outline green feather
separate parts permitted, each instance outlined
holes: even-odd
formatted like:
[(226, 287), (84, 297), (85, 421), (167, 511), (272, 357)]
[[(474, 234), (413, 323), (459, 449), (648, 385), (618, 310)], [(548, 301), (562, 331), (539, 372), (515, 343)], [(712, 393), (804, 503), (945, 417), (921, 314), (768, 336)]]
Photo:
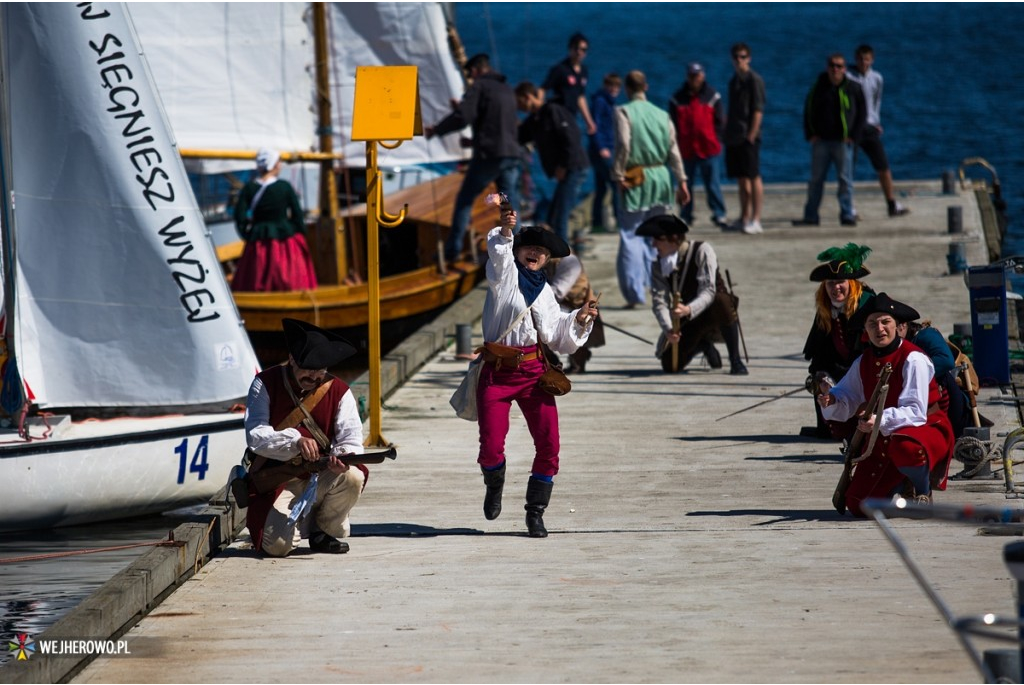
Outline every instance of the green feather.
[(850, 272), (861, 269), (864, 259), (871, 253), (871, 248), (867, 246), (860, 246), (851, 242), (842, 247), (833, 247), (826, 250), (817, 255), (817, 260), (824, 262), (834, 262), (832, 261), (845, 262), (850, 268)]

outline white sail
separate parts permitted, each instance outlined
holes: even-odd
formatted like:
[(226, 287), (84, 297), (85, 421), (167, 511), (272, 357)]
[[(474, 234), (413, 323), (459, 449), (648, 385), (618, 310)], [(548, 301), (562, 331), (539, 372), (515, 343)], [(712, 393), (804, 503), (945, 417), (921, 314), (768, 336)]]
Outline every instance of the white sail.
[[(365, 142), (351, 142), (351, 129), (354, 98), (356, 66), (417, 65), (421, 112), (424, 126), (436, 123), (451, 111), (451, 99), (461, 99), (464, 87), (460, 72), (450, 53), (446, 30), (446, 23), (440, 3), (402, 2), (332, 3), (330, 14), (330, 34), (332, 99), (339, 111), (340, 130), (335, 139), (336, 148), (342, 150), (352, 166), (365, 166)], [(459, 136), (446, 136), (428, 141), (423, 137), (417, 137), (392, 150), (381, 150), (379, 164), (387, 166), (447, 162), (466, 158), (467, 152), (459, 145)]]
[(25, 387), (40, 407), (190, 405), (225, 401), (244, 396), (258, 364), (238, 316), (187, 179), (162, 107), (123, 4), (5, 3), (0, 6), (0, 72), (3, 78), (4, 242), (6, 275), (13, 278), (13, 300), (6, 303), (14, 353)]
[[(257, 150), (263, 146), (288, 151), (307, 151), (316, 149), (315, 115), (312, 106), (314, 92), (313, 39), (306, 21), (308, 3), (128, 3), (130, 13), (178, 142), (183, 148), (207, 150)], [(189, 160), (190, 169), (212, 174), (225, 169), (252, 168), (252, 161)]]
[[(314, 44), (308, 3), (162, 3), (129, 3), (130, 11), (180, 146), (191, 149), (255, 150), (265, 145), (288, 151), (318, 150), (314, 104)], [(355, 66), (417, 65), (424, 125), (438, 121), (450, 111), (450, 99), (462, 97), (463, 83), (448, 47), (443, 14), (439, 3), (332, 3), (328, 6), (331, 92), (335, 133), (335, 151), (343, 151), (348, 166), (365, 167), (365, 143), (350, 143)], [(456, 136), (426, 140), (420, 137), (382, 155), (381, 164), (388, 166), (449, 162), (467, 157)], [(209, 174), (229, 168), (252, 168), (252, 162), (206, 162), (193, 168)]]

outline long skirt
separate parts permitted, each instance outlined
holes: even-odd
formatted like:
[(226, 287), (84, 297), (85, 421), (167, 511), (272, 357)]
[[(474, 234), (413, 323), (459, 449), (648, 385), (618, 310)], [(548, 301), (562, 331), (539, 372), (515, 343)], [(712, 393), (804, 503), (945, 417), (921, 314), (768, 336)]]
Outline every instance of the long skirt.
[(233, 291), (279, 291), (310, 290), (318, 287), (313, 264), (305, 237), (298, 233), (286, 239), (270, 239), (248, 241), (239, 260), (231, 285)]

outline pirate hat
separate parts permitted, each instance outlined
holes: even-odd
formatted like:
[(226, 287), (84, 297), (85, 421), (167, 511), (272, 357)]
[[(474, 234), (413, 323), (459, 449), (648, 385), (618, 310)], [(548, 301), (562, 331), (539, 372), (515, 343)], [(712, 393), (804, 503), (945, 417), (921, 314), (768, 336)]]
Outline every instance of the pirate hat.
[(341, 336), (301, 320), (286, 318), (282, 320), (286, 343), (286, 347), (298, 366), (304, 369), (325, 369), (336, 365), (356, 352), (355, 348)]
[(641, 224), (636, 230), (636, 236), (652, 237), (678, 235), (682, 235), (688, 232), (689, 228), (688, 224), (683, 220), (672, 214), (663, 214), (648, 219)]
[(849, 324), (850, 328), (855, 330), (864, 328), (868, 316), (875, 313), (884, 313), (889, 314), (898, 322), (908, 322), (919, 318), (920, 314), (912, 307), (892, 299), (884, 291), (869, 299), (851, 318)]
[(560, 258), (568, 256), (570, 252), (569, 246), (561, 237), (549, 230), (545, 230), (536, 226), (529, 226), (524, 228), (514, 237), (513, 251), (525, 246), (539, 246), (548, 250), (551, 258)]
[(834, 247), (824, 251), (817, 255), (816, 260), (828, 262), (821, 264), (811, 272), (809, 280), (816, 282), (831, 280), (847, 280), (858, 279), (870, 274), (869, 270), (863, 266), (863, 262), (872, 249), (866, 246), (859, 246), (851, 242), (842, 247)]

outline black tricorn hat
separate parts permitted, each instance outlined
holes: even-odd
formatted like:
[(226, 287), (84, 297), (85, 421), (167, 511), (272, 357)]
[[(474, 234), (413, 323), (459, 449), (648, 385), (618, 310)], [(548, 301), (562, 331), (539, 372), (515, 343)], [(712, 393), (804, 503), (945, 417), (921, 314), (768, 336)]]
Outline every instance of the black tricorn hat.
[(663, 214), (645, 220), (636, 230), (636, 235), (647, 237), (656, 237), (664, 235), (683, 235), (689, 231), (689, 225), (682, 219), (672, 214)]
[(551, 231), (535, 226), (524, 227), (514, 238), (513, 251), (524, 246), (539, 246), (547, 249), (552, 258), (560, 258), (568, 256), (570, 252), (569, 245), (559, 236)]
[(869, 270), (863, 266), (863, 261), (872, 250), (867, 246), (859, 246), (851, 242), (842, 247), (834, 247), (824, 251), (817, 255), (817, 260), (828, 262), (818, 266), (811, 272), (809, 281), (820, 282), (828, 280), (851, 280), (858, 279), (870, 274)]
[(288, 351), (300, 368), (313, 370), (331, 368), (356, 352), (356, 348), (339, 335), (322, 329), (312, 324), (300, 320), (285, 318), (282, 322)]
[(898, 322), (908, 322), (920, 318), (920, 314), (912, 307), (892, 299), (885, 292), (876, 294), (857, 310), (850, 320), (849, 325), (851, 329), (858, 330), (864, 327), (868, 316), (875, 313), (884, 313), (889, 314)]

